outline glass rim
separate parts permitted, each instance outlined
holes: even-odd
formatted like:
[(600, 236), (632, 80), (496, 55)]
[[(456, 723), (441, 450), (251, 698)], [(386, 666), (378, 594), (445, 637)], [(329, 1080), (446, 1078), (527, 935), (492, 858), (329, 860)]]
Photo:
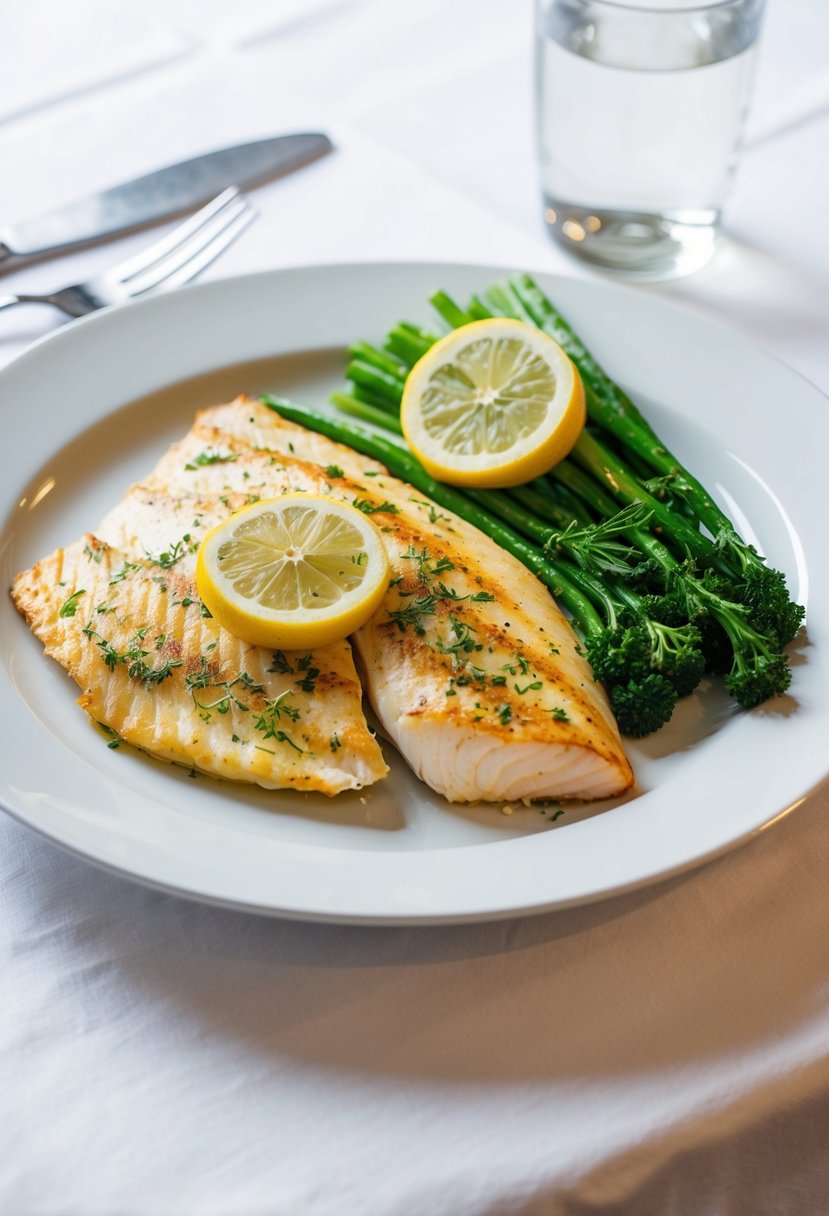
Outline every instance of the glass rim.
[(630, 3), (625, 0), (575, 0), (584, 7), (591, 6), (613, 9), (618, 11), (636, 13), (645, 13), (651, 16), (660, 17), (712, 11), (749, 4), (752, 0), (707, 0), (699, 0), (669, 8), (657, 7), (653, 4), (644, 3), (640, 0)]

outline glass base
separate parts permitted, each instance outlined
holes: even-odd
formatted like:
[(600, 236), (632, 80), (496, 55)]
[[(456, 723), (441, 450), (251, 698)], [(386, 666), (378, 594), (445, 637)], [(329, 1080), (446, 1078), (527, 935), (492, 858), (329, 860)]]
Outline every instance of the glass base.
[(657, 281), (691, 274), (703, 267), (714, 254), (718, 237), (720, 212), (714, 209), (661, 214), (627, 210), (593, 209), (544, 196), (544, 217), (551, 235), (567, 252), (601, 269), (619, 276), (640, 281)]

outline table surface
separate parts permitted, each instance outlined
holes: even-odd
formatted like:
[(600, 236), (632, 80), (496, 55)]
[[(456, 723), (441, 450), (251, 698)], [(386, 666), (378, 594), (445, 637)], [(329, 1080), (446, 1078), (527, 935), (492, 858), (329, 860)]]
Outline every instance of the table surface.
[[(601, 905), (514, 922), (446, 928), (371, 930), (278, 923), (187, 903), (103, 874), (0, 816), (0, 1126), (0, 1211), (21, 1214), (260, 1216), (488, 1216), (562, 1213), (823, 1214), (829, 1206), (829, 939), (823, 860), (829, 845), (826, 789), (749, 845), (689, 875)], [(336, 155), (253, 194), (260, 219), (208, 273), (212, 278), (263, 267), (385, 258), (485, 261), (590, 275), (546, 241), (537, 199), (531, 125), (529, 0), (423, 0), (416, 6), (369, 0), (149, 0), (74, 0), (73, 5), (6, 0), (0, 52), (0, 203), (4, 223), (206, 148), (292, 129), (322, 127), (335, 137)], [(819, 219), (829, 205), (829, 76), (824, 69), (829, 13), (820, 0), (769, 0), (752, 119), (722, 246), (710, 266), (691, 278), (645, 289), (741, 331), (829, 391), (829, 227)], [(84, 277), (147, 242), (141, 235), (5, 275), (2, 290), (41, 290)], [(47, 310), (17, 309), (0, 322), (0, 364), (60, 322)], [(798, 438), (781, 428), (781, 459), (796, 460)], [(12, 402), (0, 403), (13, 437)]]

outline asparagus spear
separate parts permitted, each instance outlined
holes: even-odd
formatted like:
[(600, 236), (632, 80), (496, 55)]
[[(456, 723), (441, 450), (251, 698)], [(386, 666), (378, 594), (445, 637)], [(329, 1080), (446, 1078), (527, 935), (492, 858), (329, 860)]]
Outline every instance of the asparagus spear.
[[(749, 606), (755, 618), (784, 645), (794, 637), (803, 621), (804, 609), (791, 601), (783, 574), (769, 566), (753, 547), (742, 540), (731, 522), (699, 481), (663, 443), (630, 398), (612, 381), (552, 303), (528, 274), (514, 276), (505, 284), (494, 284), (483, 297), (473, 295), (465, 311), (442, 291), (432, 299), (442, 317), (452, 325), (497, 314), (517, 317), (542, 329), (562, 345), (578, 367), (585, 386), (589, 419), (635, 459), (637, 469), (626, 468), (640, 486), (635, 499), (645, 501), (642, 494), (651, 494), (639, 473), (642, 463), (654, 470), (691, 517), (684, 528), (681, 522), (667, 533), (675, 538), (681, 551), (689, 551), (707, 563), (724, 562), (739, 582), (738, 599)], [(410, 367), (436, 337), (404, 322), (397, 329), (415, 338), (415, 344), (400, 353), (401, 361)], [(384, 387), (390, 405), (402, 392), (403, 375)], [(693, 519), (709, 531), (714, 540), (708, 543), (690, 537), (697, 532)], [(672, 511), (660, 522), (681, 520), (679, 511)], [(596, 467), (593, 472), (600, 478), (607, 476)]]
[[(672, 511), (646, 490), (620, 459), (588, 432), (584, 432), (575, 447), (572, 455), (602, 483), (609, 486), (621, 502), (641, 502), (649, 506), (659, 527), (684, 551), (698, 558), (713, 561), (717, 554), (715, 547), (690, 521)], [(400, 374), (393, 374), (360, 360), (352, 359), (346, 370), (347, 376), (357, 384), (368, 386), (381, 395), (389, 414), (399, 409), (405, 382)]]
[[(750, 706), (788, 686), (789, 672), (779, 646), (797, 633), (804, 611), (790, 601), (782, 574), (771, 569), (740, 537), (706, 491), (661, 442), (628, 396), (614, 384), (529, 276), (522, 275), (471, 298), (465, 310), (442, 291), (431, 302), (452, 328), (494, 315), (512, 316), (543, 329), (564, 347), (579, 368), (586, 389), (589, 417), (595, 430), (583, 433), (570, 458), (532, 485), (508, 491), (454, 491), (429, 479), (415, 458), (395, 444), (372, 451), (396, 473), (489, 533), (554, 589), (592, 644), (607, 629), (594, 609), (598, 602), (607, 620), (608, 560), (597, 544), (581, 540), (582, 574), (599, 579), (588, 587), (568, 575), (560, 560), (562, 551), (574, 554), (573, 520), (585, 525), (596, 515), (600, 527), (617, 514), (620, 503), (645, 505), (653, 531), (629, 515), (614, 525), (634, 549), (652, 561), (674, 606), (682, 604), (686, 619), (693, 618), (732, 664), (726, 683), (742, 705)], [(388, 334), (383, 352), (362, 342), (352, 346), (348, 374), (355, 386), (353, 396), (337, 395), (332, 399), (345, 411), (384, 428), (400, 432), (399, 412), (407, 371), (437, 339), (435, 334), (403, 321)], [(366, 451), (371, 438), (327, 431), (307, 413), (298, 420)], [(641, 596), (627, 585), (627, 610), (642, 613)], [(690, 556), (708, 568), (703, 577), (684, 557)], [(714, 541), (699, 530), (700, 523), (712, 533)], [(726, 581), (716, 569), (732, 571)], [(636, 697), (620, 713), (629, 713)], [(661, 476), (648, 479), (650, 468)]]

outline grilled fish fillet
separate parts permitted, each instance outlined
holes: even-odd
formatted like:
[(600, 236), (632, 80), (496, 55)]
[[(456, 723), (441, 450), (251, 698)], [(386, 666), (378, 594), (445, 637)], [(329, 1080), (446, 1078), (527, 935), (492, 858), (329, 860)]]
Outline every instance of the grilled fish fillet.
[(596, 684), (570, 627), (545, 588), (523, 565), (468, 523), (430, 503), (374, 461), (282, 419), (262, 405), (243, 399), (201, 413), (189, 435), (166, 453), (145, 486), (139, 487), (100, 525), (102, 534), (133, 550), (139, 536), (166, 545), (178, 538), (162, 531), (177, 511), (180, 526), (193, 507), (203, 529), (248, 501), (297, 490), (321, 492), (362, 505), (380, 526), (392, 564), (392, 585), (380, 610), (353, 638), (366, 691), (383, 728), (418, 775), (451, 802), (553, 798), (596, 799), (622, 793), (634, 779), (603, 690)]
[(46, 649), (84, 690), (78, 703), (98, 722), (155, 756), (225, 778), (276, 788), (319, 791), (328, 795), (369, 785), (388, 772), (379, 747), (366, 724), (361, 705), (361, 690), (348, 643), (336, 643), (307, 655), (279, 655), (241, 642), (203, 615), (192, 580), (183, 570), (135, 560), (137, 547), (126, 553), (91, 535), (47, 557), (16, 578), (12, 592), (14, 602)]

